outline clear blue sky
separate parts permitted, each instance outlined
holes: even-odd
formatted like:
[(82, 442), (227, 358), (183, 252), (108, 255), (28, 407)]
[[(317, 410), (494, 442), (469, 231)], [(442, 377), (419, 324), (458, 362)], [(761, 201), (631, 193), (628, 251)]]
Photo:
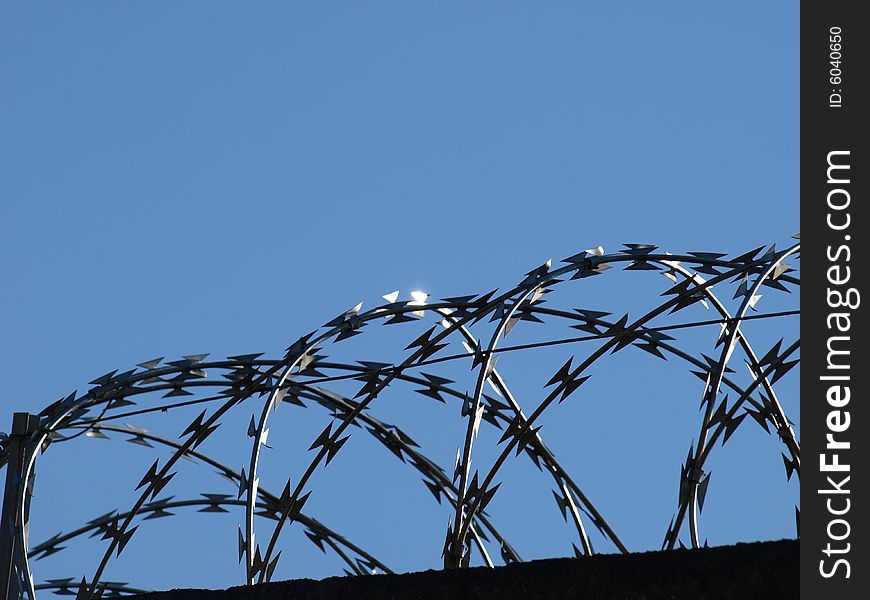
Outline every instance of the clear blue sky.
[[(798, 3), (736, 1), (725, 6), (683, 2), (419, 2), (188, 2), (4, 3), (0, 10), (0, 425), (6, 431), (13, 411), (38, 410), (112, 368), (127, 369), (147, 358), (209, 352), (216, 356), (262, 351), (276, 357), (287, 343), (364, 299), (369, 307), (393, 290), (423, 289), (440, 298), (513, 285), (532, 266), (600, 244), (614, 252), (622, 242), (654, 242), (671, 251), (741, 252), (765, 243), (785, 245), (798, 229)], [(693, 411), (674, 441), (675, 461), (644, 464), (633, 445), (639, 437), (654, 445), (659, 437), (642, 424), (583, 422), (563, 432), (554, 421), (555, 446), (582, 472), (597, 470), (580, 456), (584, 427), (625, 439), (608, 457), (627, 477), (658, 474), (644, 485), (661, 502), (641, 511), (640, 495), (602, 481), (592, 495), (615, 512), (634, 549), (658, 548), (673, 509), (678, 468), (698, 425)], [(792, 536), (797, 483), (785, 485), (777, 444), (753, 429), (732, 461), (755, 467), (754, 475), (717, 489), (722, 524), (709, 530), (711, 544)], [(423, 487), (410, 476), (408, 497), (379, 518), (377, 500), (354, 511), (359, 489), (344, 490), (349, 499), (325, 498), (316, 516), (347, 524), (361, 544), (368, 538), (400, 570), (437, 566), (448, 512), (427, 500)], [(206, 522), (228, 549), (164, 560), (153, 577), (119, 565), (109, 576), (156, 587), (235, 584), (244, 576), (233, 562), (237, 516)], [(539, 527), (506, 509), (504, 518), (527, 559), (568, 553), (572, 534), (560, 519)], [(51, 451), (40, 474), (35, 510), (97, 516), (115, 507), (104, 497), (52, 487)], [(296, 558), (282, 565), (282, 577), (334, 575), (337, 563), (300, 542)], [(91, 476), (104, 451), (77, 463), (91, 492), (126, 486), (152, 462), (143, 452), (127, 478), (122, 463), (113, 466), (120, 482)], [(64, 553), (36, 565), (37, 577), (82, 576), (80, 558)], [(629, 407), (651, 389), (622, 376), (633, 357), (601, 377), (619, 380), (620, 407)], [(542, 511), (555, 512), (548, 488), (535, 469), (518, 471), (513, 508), (520, 510), (525, 482), (540, 482)], [(132, 542), (130, 556), (154, 562), (170, 549), (145, 536)], [(620, 279), (588, 308), (608, 309), (614, 294), (634, 289)], [(34, 520), (34, 540), (49, 536), (64, 526), (47, 516), (48, 526)], [(775, 472), (778, 484), (753, 497), (745, 490)], [(700, 392), (700, 382), (682, 377), (678, 394)], [(561, 306), (581, 306), (582, 288), (574, 287)], [(797, 337), (794, 319), (768, 335)], [(797, 386), (787, 382), (793, 416), (797, 420)], [(764, 462), (752, 459), (753, 443), (766, 452)], [(348, 459), (348, 478), (365, 461)], [(241, 453), (226, 461), (238, 469), (245, 459)], [(302, 434), (316, 435), (324, 416)], [(661, 402), (669, 401), (670, 389), (654, 395)], [(420, 536), (398, 534), (417, 525)], [(441, 414), (452, 428), (456, 414)]]

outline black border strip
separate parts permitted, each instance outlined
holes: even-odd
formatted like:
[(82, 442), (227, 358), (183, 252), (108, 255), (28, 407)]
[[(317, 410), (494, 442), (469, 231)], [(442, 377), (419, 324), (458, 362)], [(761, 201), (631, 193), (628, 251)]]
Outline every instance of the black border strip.
[(802, 448), (800, 536), (801, 598), (845, 600), (870, 597), (870, 562), (868, 524), (870, 436), (867, 377), (869, 352), (864, 302), (870, 302), (866, 284), (868, 231), (867, 202), (868, 156), (865, 150), (867, 131), (859, 122), (869, 120), (870, 106), (866, 83), (870, 62), (867, 51), (870, 23), (858, 17), (859, 2), (803, 2), (801, 5), (801, 214), (802, 228), (801, 407), (800, 434)]

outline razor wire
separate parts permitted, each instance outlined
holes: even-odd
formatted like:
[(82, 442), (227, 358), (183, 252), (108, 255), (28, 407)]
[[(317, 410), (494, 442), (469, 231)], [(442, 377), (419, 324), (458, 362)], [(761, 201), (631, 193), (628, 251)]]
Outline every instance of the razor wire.
[[(726, 442), (747, 418), (779, 437), (787, 478), (800, 473), (800, 443), (773, 386), (799, 363), (799, 340), (778, 343), (758, 356), (745, 330), (751, 322), (797, 316), (797, 308), (763, 313), (758, 310), (763, 293), (777, 293), (797, 305), (799, 242), (783, 250), (763, 246), (735, 256), (710, 252), (668, 253), (648, 244), (629, 244), (609, 255), (599, 246), (532, 269), (512, 288), (430, 301), (428, 293), (414, 292), (405, 300), (395, 291), (383, 297), (386, 302), (367, 311), (357, 305), (290, 344), (282, 357), (247, 354), (214, 361), (204, 354), (147, 360), (124, 372), (114, 370), (92, 380), (85, 394), (73, 393), (43, 408), (23, 430), (0, 436), (0, 463), (8, 471), (3, 520), (10, 557), (8, 597), (35, 600), (37, 591), (46, 590), (85, 599), (142, 592), (141, 588), (104, 579), (108, 564), (118, 559), (146, 521), (190, 512), (227, 513), (232, 506), (244, 511), (236, 548), (245, 584), (271, 581), (281, 556), (281, 533), (294, 523), (320, 551), (335, 553), (351, 576), (392, 571), (384, 562), (314, 516), (305, 506), (315, 487), (312, 478), (343, 450), (354, 427), (364, 431), (404, 464), (415, 470), (436, 501), (450, 508), (442, 555), (445, 569), (468, 567), (475, 551), (486, 566), (523, 560), (486, 509), (498, 496), (502, 468), (511, 455), (525, 455), (550, 481), (559, 512), (573, 527), (575, 556), (594, 554), (590, 526), (621, 553), (629, 550), (605, 515), (544, 442), (539, 417), (579, 392), (597, 362), (630, 347), (683, 367), (702, 381), (700, 425), (680, 470), (677, 506), (664, 534), (662, 547), (701, 546), (700, 520), (711, 476), (705, 467), (717, 441)], [(81, 438), (121, 439), (139, 446), (169, 450), (169, 457), (155, 460), (142, 476), (127, 506), (35, 544), (30, 541), (28, 522), (38, 456)], [(453, 465), (440, 466), (405, 430), (375, 416), (371, 408), (392, 382), (444, 404), (457, 404), (464, 429)], [(632, 272), (656, 272), (669, 281), (651, 310), (635, 318), (592, 309), (552, 306), (553, 293), (615, 268)], [(304, 408), (319, 407), (330, 413), (330, 424), (312, 436), (306, 470), (292, 475), (280, 492), (260, 486), (262, 460), (271, 435), (270, 418), (282, 405)], [(502, 355), (556, 346), (577, 348), (577, 354), (553, 371), (538, 402), (516, 396), (497, 362)], [(333, 360), (325, 353), (330, 347), (367, 332), (376, 323), (411, 331), (397, 361)], [(93, 571), (80, 578), (54, 578), (35, 585), (32, 562), (56, 553), (85, 538), (98, 536), (108, 544)], [(231, 417), (244, 413), (250, 446), (243, 468), (235, 471), (198, 448)], [(234, 486), (236, 494), (203, 493), (184, 498), (160, 496), (170, 488), (182, 458), (209, 467)], [(164, 437), (120, 420), (165, 413), (200, 405), (202, 410), (177, 437)], [(557, 323), (583, 333), (509, 345), (506, 339), (520, 324)], [(496, 458), (487, 468), (471, 469), (480, 430), (483, 424), (501, 431)], [(713, 357), (682, 345), (676, 334), (717, 326)], [(436, 372), (442, 365), (470, 361), (473, 375), (467, 386)], [(701, 304), (712, 314), (703, 320), (674, 321), (683, 310)], [(740, 353), (751, 377), (748, 383), (738, 380), (729, 366)], [(336, 385), (361, 385), (353, 395), (336, 391)], [(486, 329), (486, 342), (479, 342), (477, 329)], [(462, 352), (447, 352), (459, 342)], [(595, 347), (583, 356), (580, 348)]]

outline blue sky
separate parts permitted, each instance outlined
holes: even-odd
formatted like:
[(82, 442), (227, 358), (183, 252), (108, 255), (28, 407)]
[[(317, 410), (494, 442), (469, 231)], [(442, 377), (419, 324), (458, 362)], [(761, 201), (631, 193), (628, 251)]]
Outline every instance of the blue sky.
[[(1, 430), (16, 410), (36, 411), (112, 368), (126, 369), (150, 357), (210, 352), (215, 356), (261, 351), (277, 356), (294, 339), (362, 300), (372, 307), (387, 291), (423, 289), (440, 298), (513, 285), (532, 266), (600, 244), (614, 252), (624, 242), (654, 242), (671, 251), (741, 252), (766, 243), (785, 245), (798, 229), (798, 4), (735, 2), (726, 7), (691, 3), (472, 2), (188, 3), (5, 3), (0, 10), (0, 317)], [(340, 514), (361, 539), (375, 535), (400, 569), (436, 567), (448, 512), (427, 506), (423, 514), (409, 507), (426, 499), (415, 495), (391, 511), (423, 533), (398, 540), (382, 522), (368, 530)], [(786, 507), (787, 519), (753, 506), (736, 484), (720, 491), (722, 506), (747, 504), (746, 531), (724, 517), (717, 542), (791, 536), (797, 485), (778, 482), (769, 504)], [(215, 575), (207, 550), (184, 571), (172, 563), (141, 586), (228, 585), (241, 580), (232, 564)], [(569, 552), (542, 542), (555, 535), (505, 512), (529, 558)], [(84, 492), (63, 496), (46, 490), (55, 511), (98, 515), (111, 509)], [(302, 548), (283, 577), (336, 574), (336, 563)], [(646, 516), (622, 524), (637, 531), (635, 549), (657, 548), (670, 513), (648, 527)], [(624, 277), (597, 291), (592, 308), (606, 309), (635, 287)], [(595, 495), (624, 515), (637, 511), (631, 496), (601, 484)], [(555, 434), (562, 454), (588, 453), (578, 429)], [(653, 465), (666, 476), (657, 484), (669, 507), (679, 465)], [(641, 414), (619, 433), (631, 441), (645, 434)], [(635, 464), (628, 443), (613, 449), (614, 464)], [(622, 380), (619, 397), (629, 398), (651, 389)], [(794, 319), (761, 335), (798, 335)], [(677, 444), (683, 456), (697, 425), (692, 419)], [(138, 544), (144, 560), (161, 547), (157, 537)], [(232, 516), (222, 534), (232, 556), (236, 522)], [(773, 464), (780, 460), (776, 443), (760, 440)], [(151, 462), (142, 455), (129, 478), (137, 480)], [(49, 577), (73, 565), (59, 553)], [(50, 490), (52, 467), (45, 465), (39, 484)], [(615, 379), (636, 360), (629, 358), (608, 374)], [(34, 537), (52, 532), (34, 520)], [(734, 462), (754, 462), (749, 450)], [(577, 457), (578, 470), (595, 470)], [(686, 393), (700, 385), (686, 379)]]

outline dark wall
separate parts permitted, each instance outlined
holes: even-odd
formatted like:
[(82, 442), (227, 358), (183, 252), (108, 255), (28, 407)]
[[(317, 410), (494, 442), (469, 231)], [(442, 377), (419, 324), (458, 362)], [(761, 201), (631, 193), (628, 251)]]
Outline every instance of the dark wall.
[(798, 541), (788, 540), (694, 550), (682, 550), (621, 555), (600, 555), (587, 558), (542, 560), (491, 569), (483, 568), (363, 577), (337, 577), (320, 581), (298, 580), (216, 591), (200, 590), (175, 590), (138, 596), (142, 600), (365, 600), (556, 599), (574, 598), (587, 600), (720, 599), (798, 599)]

